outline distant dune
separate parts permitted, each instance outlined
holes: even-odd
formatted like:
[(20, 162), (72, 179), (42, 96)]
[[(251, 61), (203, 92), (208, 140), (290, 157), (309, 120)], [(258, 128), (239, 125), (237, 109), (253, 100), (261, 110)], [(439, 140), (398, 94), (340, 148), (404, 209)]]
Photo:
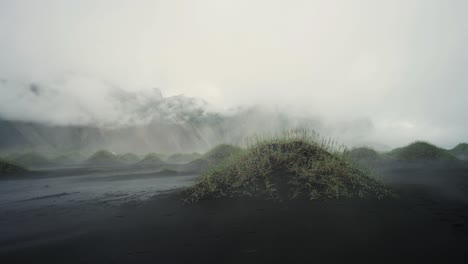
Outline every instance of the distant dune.
[(466, 143), (461, 143), (457, 145), (457, 146), (450, 150), (450, 152), (458, 158), (464, 160), (468, 160), (468, 144)]
[(194, 160), (202, 157), (203, 156), (199, 153), (195, 152), (193, 153), (180, 153), (174, 154), (168, 157), (166, 161), (166, 162), (176, 164), (181, 164), (188, 163)]
[(426, 142), (418, 141), (404, 147), (395, 149), (389, 152), (388, 156), (397, 160), (404, 161), (408, 161), (439, 160), (457, 160), (457, 158), (448, 151)]
[(147, 165), (145, 166), (152, 165), (157, 166), (164, 165), (165, 163), (162, 159), (160, 154), (152, 153), (148, 154), (147, 154), (142, 160), (137, 163), (139, 165)]
[(26, 169), (21, 166), (17, 165), (7, 161), (3, 160), (0, 159), (0, 175), (13, 174), (26, 171)]
[(47, 167), (55, 165), (55, 163), (46, 157), (38, 153), (33, 152), (27, 153), (12, 155), (9, 159), (14, 163), (18, 164), (25, 167)]
[(105, 150), (100, 150), (87, 159), (85, 163), (89, 165), (100, 166), (122, 165), (122, 162), (117, 155), (109, 151)]

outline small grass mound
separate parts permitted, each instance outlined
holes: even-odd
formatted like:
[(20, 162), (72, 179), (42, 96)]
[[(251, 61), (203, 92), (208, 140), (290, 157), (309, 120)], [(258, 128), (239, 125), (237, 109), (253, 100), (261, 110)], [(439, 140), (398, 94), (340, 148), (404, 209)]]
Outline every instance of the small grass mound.
[(450, 150), (450, 153), (454, 155), (459, 158), (464, 159), (468, 159), (468, 144), (466, 143), (461, 143), (457, 145), (457, 146)]
[(395, 149), (388, 153), (389, 156), (398, 160), (405, 161), (422, 161), (427, 160), (431, 161), (438, 160), (457, 160), (457, 158), (451, 154), (446, 150), (438, 147), (429, 143), (425, 142), (418, 141), (411, 144), (405, 147)]
[(370, 148), (366, 147), (357, 147), (359, 148), (354, 148), (350, 150), (347, 154), (351, 160), (359, 162), (361, 161), (368, 162), (375, 162), (380, 160), (381, 159), (379, 154), (374, 150)]
[(13, 174), (27, 171), (25, 168), (19, 165), (0, 159), (0, 175), (11, 174)]
[(45, 167), (53, 165), (53, 162), (40, 154), (33, 152), (28, 152), (30, 153), (26, 153), (15, 155), (14, 154), (11, 158), (11, 162), (25, 167)]
[(240, 153), (242, 149), (238, 147), (226, 144), (220, 144), (215, 147), (206, 153), (201, 157), (197, 159), (193, 160), (187, 164), (186, 163), (185, 169), (191, 171), (199, 171), (197, 172), (203, 171), (210, 167), (220, 163), (229, 158)]
[(65, 153), (67, 154), (63, 154), (59, 155), (52, 159), (52, 162), (62, 165), (68, 165), (77, 164), (83, 161), (84, 159), (82, 155), (78, 153)]
[(211, 162), (219, 162), (239, 153), (243, 150), (242, 149), (236, 146), (225, 144), (220, 144), (209, 151), (203, 155), (203, 159), (205, 159)]
[(203, 156), (199, 153), (195, 152), (193, 153), (180, 153), (174, 154), (168, 157), (166, 161), (169, 163), (176, 164), (183, 164), (188, 163), (197, 159), (201, 158)]
[(218, 166), (210, 168), (195, 184), (184, 191), (186, 202), (193, 203), (200, 200), (227, 197), (260, 197), (270, 199), (288, 200), (297, 198), (314, 199), (350, 197), (376, 197), (381, 198), (391, 194), (388, 188), (380, 181), (370, 176), (368, 172), (363, 171), (347, 160), (343, 151), (334, 151), (328, 142), (319, 144), (315, 135), (311, 136), (306, 130), (299, 133), (290, 132), (278, 137), (274, 137), (257, 141), (247, 149), (232, 156)]
[(160, 154), (154, 153), (149, 153), (140, 161), (137, 163), (140, 165), (155, 165), (159, 166), (160, 165), (164, 165), (165, 163), (162, 159)]
[(107, 150), (100, 150), (95, 153), (90, 157), (86, 160), (86, 163), (91, 165), (106, 166), (117, 165), (121, 164), (121, 162), (116, 154), (113, 153)]
[(124, 154), (118, 155), (118, 159), (123, 162), (126, 163), (135, 163), (139, 161), (140, 161), (140, 157), (137, 155), (133, 153), (126, 153)]

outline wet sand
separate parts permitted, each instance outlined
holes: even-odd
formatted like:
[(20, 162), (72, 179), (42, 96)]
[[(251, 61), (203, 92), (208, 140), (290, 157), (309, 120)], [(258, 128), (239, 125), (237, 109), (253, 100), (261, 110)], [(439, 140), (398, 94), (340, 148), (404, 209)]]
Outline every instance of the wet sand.
[(237, 199), (213, 201), (205, 201), (195, 205), (187, 206), (182, 204), (179, 197), (173, 192), (158, 195), (146, 200), (132, 200), (121, 203), (102, 203), (65, 204), (20, 211), (10, 210), (0, 218), (0, 262), (6, 263), (335, 263), (466, 263), (468, 259), (468, 195), (463, 195), (467, 183), (468, 171), (465, 167), (445, 168), (411, 167), (383, 170), (386, 179), (401, 197), (397, 199), (369, 200), (302, 201), (280, 203), (272, 201), (246, 200)]

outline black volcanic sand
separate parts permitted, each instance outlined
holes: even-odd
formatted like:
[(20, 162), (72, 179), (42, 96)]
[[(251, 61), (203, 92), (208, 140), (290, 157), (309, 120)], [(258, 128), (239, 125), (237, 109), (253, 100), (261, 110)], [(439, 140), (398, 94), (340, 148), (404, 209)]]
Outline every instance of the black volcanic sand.
[(67, 208), (51, 207), (22, 213), (14, 212), (0, 216), (0, 232), (8, 235), (9, 239), (5, 240), (0, 235), (0, 263), (468, 263), (468, 166), (441, 166), (432, 168), (425, 166), (401, 166), (397, 169), (386, 169), (382, 172), (387, 180), (399, 194), (401, 198), (394, 200), (345, 200), (284, 202), (241, 200), (204, 201), (190, 206), (183, 205), (174, 193), (165, 194), (144, 202), (133, 202), (118, 206), (84, 205)]

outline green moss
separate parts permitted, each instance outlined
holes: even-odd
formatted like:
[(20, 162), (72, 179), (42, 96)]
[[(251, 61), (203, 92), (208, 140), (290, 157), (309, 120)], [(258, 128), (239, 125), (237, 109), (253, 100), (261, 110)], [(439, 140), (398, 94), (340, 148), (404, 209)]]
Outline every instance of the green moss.
[(405, 161), (430, 160), (456, 160), (457, 158), (455, 157), (446, 150), (438, 147), (429, 143), (425, 142), (418, 141), (411, 144), (405, 147), (395, 149), (388, 153), (389, 156), (395, 159)]
[(376, 197), (380, 198), (391, 194), (388, 188), (384, 186), (382, 182), (374, 178), (367, 172), (360, 169), (347, 160), (343, 152), (333, 148), (333, 144), (328, 141), (320, 141), (314, 134), (310, 135), (306, 130), (298, 132), (288, 132), (276, 137), (258, 139), (244, 151), (239, 151), (217, 166), (211, 167), (195, 184), (184, 191), (186, 202), (192, 203), (200, 200), (227, 197), (259, 197), (283, 200), (299, 198), (314, 199), (356, 197)]

